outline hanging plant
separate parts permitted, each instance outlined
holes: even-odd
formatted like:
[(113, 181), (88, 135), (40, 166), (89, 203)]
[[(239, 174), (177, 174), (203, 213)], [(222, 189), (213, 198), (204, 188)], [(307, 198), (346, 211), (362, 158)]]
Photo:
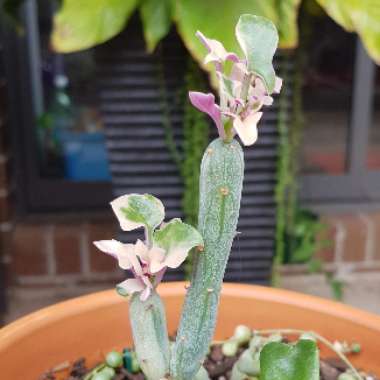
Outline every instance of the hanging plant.
[[(239, 51), (239, 47), (234, 38), (233, 28), (240, 14), (252, 13), (269, 18), (276, 26), (279, 31), (279, 48), (294, 48), (298, 43), (297, 17), (301, 0), (206, 0), (94, 0), (61, 0), (61, 6), (54, 19), (54, 27), (51, 39), (52, 45), (57, 52), (66, 53), (86, 49), (109, 40), (125, 28), (131, 16), (136, 11), (140, 12), (148, 51), (153, 51), (161, 39), (165, 37), (174, 23), (185, 45), (196, 60), (202, 65), (203, 51), (194, 38), (195, 31), (201, 30), (210, 37), (223, 40), (227, 51)], [(380, 9), (376, 0), (311, 0), (317, 2), (331, 18), (346, 30), (358, 34), (371, 57), (380, 64), (380, 29), (379, 25)], [(5, 0), (3, 7), (12, 18), (16, 17), (17, 9), (25, 0)], [(204, 66), (211, 71), (211, 65)], [(223, 17), (219, 16), (223, 8)]]

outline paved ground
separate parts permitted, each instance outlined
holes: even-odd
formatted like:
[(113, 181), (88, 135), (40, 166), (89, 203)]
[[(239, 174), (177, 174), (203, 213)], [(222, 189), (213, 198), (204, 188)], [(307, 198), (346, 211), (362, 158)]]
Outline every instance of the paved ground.
[[(105, 284), (94, 286), (59, 286), (48, 289), (24, 288), (11, 288), (9, 295), (9, 309), (5, 319), (7, 323), (21, 316), (45, 306), (67, 299), (77, 296), (113, 287), (112, 284)], [(373, 312), (380, 314), (380, 272), (365, 272), (361, 273), (346, 274), (343, 278), (345, 282), (344, 291), (344, 302), (351, 305)], [(323, 275), (287, 274), (282, 276), (281, 286), (287, 289), (297, 291), (328, 298), (332, 298), (331, 290)]]

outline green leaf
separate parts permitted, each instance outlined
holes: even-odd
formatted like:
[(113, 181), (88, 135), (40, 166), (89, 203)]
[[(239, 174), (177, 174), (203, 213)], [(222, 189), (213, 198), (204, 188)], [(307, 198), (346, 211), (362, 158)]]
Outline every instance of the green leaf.
[(275, 73), (272, 62), (274, 54), (277, 48), (279, 36), (276, 27), (269, 19), (263, 17), (246, 14), (241, 16), (236, 27), (236, 35), (239, 43), (246, 57), (248, 64), (248, 70), (256, 74), (262, 78), (265, 84), (269, 94), (273, 92), (275, 85)]
[(55, 51), (63, 53), (73, 52), (91, 47), (106, 41), (118, 34), (125, 26), (129, 18), (136, 7), (138, 0), (63, 0), (62, 6), (58, 12), (54, 17), (54, 25), (51, 37), (51, 42)]
[(380, 65), (380, 6), (378, 1), (374, 0), (316, 0), (324, 9), (328, 15), (348, 31), (353, 31), (358, 33), (371, 57)]
[(152, 52), (155, 48), (157, 44), (162, 38), (166, 36), (170, 29), (171, 24), (172, 10), (172, 0), (143, 0), (140, 8), (140, 12), (143, 25), (143, 31), (147, 46), (149, 52)]
[(275, 342), (265, 345), (260, 354), (260, 365), (261, 371), (260, 376), (260, 380), (319, 380), (319, 358), (318, 349), (316, 343), (311, 340), (302, 339), (295, 345)]
[(1, 6), (3, 10), (5, 15), (8, 16), (18, 32), (20, 33), (24, 31), (22, 23), (22, 21), (20, 18), (20, 9), (25, 2), (25, 0), (4, 0)]
[(199, 232), (195, 228), (188, 224), (184, 223), (179, 219), (173, 219), (162, 228), (154, 232), (153, 237), (154, 245), (158, 246), (166, 251), (166, 254), (164, 259), (166, 267), (177, 268), (185, 259), (189, 251), (194, 247), (203, 245), (203, 239)]
[(131, 194), (129, 195), (125, 195), (118, 198), (111, 202), (111, 206), (119, 221), (121, 228), (125, 231), (129, 231), (143, 226), (147, 227), (149, 231), (154, 231), (152, 230), (162, 223), (165, 213), (163, 204), (160, 200), (149, 194)]

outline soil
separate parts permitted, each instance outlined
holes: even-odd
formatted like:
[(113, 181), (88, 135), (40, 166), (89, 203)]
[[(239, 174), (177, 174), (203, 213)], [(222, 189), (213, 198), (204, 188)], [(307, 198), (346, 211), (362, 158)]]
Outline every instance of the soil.
[[(211, 380), (228, 380), (233, 366), (244, 349), (242, 348), (238, 351), (237, 355), (233, 357), (227, 357), (223, 355), (220, 345), (213, 345), (204, 365), (209, 374)], [(86, 368), (85, 358), (80, 358), (69, 367), (64, 370), (68, 373), (64, 376), (63, 371), (52, 370), (45, 373), (37, 380), (84, 380), (85, 375), (90, 372), (92, 368)], [(347, 369), (346, 364), (337, 358), (329, 358), (325, 359), (321, 359), (320, 366), (321, 377), (320, 380), (337, 380), (338, 376)], [(134, 374), (123, 368), (116, 370), (116, 374), (112, 380), (144, 380), (144, 375), (141, 373)], [(374, 376), (367, 376), (367, 380), (380, 380), (380, 379)]]

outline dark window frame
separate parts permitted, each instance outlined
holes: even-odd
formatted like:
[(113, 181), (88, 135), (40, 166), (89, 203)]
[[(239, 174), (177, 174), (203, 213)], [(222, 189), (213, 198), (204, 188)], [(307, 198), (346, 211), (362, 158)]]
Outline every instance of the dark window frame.
[(375, 72), (375, 64), (368, 55), (359, 38), (357, 38), (351, 111), (349, 121), (346, 161), (347, 165), (347, 171), (341, 175), (313, 174), (302, 176), (300, 194), (302, 202), (306, 205), (318, 211), (328, 212), (347, 211), (361, 211), (372, 210), (380, 208), (380, 171), (367, 169), (366, 159), (369, 142), (369, 135), (373, 120), (372, 119), (374, 104)]
[(11, 133), (11, 142), (15, 192), (16, 198), (16, 211), (22, 215), (33, 213), (47, 213), (57, 211), (72, 213), (80, 211), (87, 212), (92, 211), (96, 212), (105, 210), (107, 202), (112, 198), (112, 186), (110, 182), (103, 181), (75, 182), (63, 179), (52, 179), (42, 178), (39, 172), (39, 166), (37, 153), (37, 140), (35, 132), (35, 122), (39, 107), (37, 98), (32, 95), (38, 93), (41, 80), (35, 75), (38, 71), (38, 44), (35, 40), (37, 35), (36, 6), (35, 2), (26, 2), (22, 11), (25, 28), (25, 32), (23, 36), (18, 35), (12, 27), (8, 26), (4, 31), (4, 40), (6, 75), (9, 83), (9, 113)]

